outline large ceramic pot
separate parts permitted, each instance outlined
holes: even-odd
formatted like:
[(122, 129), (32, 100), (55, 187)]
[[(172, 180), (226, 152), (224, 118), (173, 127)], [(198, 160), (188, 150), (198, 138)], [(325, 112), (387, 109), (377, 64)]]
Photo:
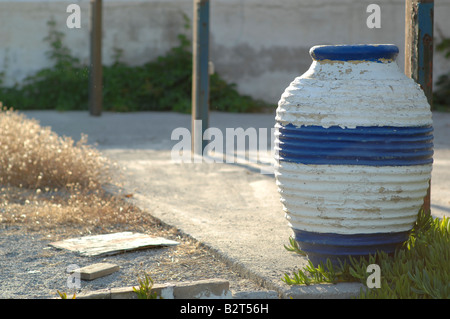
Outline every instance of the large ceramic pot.
[(334, 262), (338, 259), (346, 260), (346, 256), (364, 256), (381, 251), (391, 253), (406, 240), (426, 196), (432, 169), (433, 141), (433, 131), (430, 107), (422, 90), (414, 81), (403, 74), (395, 61), (399, 49), (393, 45), (340, 45), (336, 46), (315, 46), (309, 52), (314, 61), (308, 71), (294, 80), (282, 95), (277, 108), (275, 131), (275, 149), (277, 164), (275, 170), (277, 184), (286, 216), (301, 249), (307, 253), (311, 261), (316, 264), (329, 258)]

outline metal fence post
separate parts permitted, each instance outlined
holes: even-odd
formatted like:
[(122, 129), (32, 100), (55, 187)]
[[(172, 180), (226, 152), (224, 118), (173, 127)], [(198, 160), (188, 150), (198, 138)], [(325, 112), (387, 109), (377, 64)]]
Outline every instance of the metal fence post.
[[(193, 63), (192, 86), (192, 151), (196, 154), (201, 155), (207, 142), (203, 139), (203, 135), (209, 124), (209, 37), (210, 9), (209, 0), (194, 0), (193, 47)], [(196, 124), (200, 119), (201, 125)], [(201, 141), (201, 143), (196, 143), (196, 141)]]
[(103, 100), (102, 95), (102, 0), (91, 0), (90, 4), (91, 14), (90, 47), (90, 66), (89, 89), (89, 110), (91, 115), (96, 116), (100, 116), (102, 111), (102, 104)]
[[(432, 109), (433, 106), (432, 91), (433, 72), (433, 38), (434, 16), (434, 0), (405, 0), (405, 74), (415, 80), (422, 88)], [(429, 214), (431, 204), (430, 197), (430, 187), (424, 201), (423, 210)]]

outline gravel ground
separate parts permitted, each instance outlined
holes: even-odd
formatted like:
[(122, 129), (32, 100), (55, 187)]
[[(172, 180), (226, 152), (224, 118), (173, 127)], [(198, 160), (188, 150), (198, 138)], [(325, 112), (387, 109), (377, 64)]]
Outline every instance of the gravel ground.
[[(24, 226), (0, 224), (0, 299), (45, 299), (58, 297), (57, 291), (64, 292), (71, 296), (74, 292), (78, 293), (107, 288), (134, 286), (138, 285), (138, 276), (142, 277), (144, 272), (148, 273), (155, 283), (172, 283), (213, 278), (221, 278), (229, 281), (231, 292), (265, 291), (265, 289), (253, 282), (243, 278), (233, 271), (223, 262), (219, 260), (207, 249), (187, 236), (180, 235), (174, 229), (167, 238), (179, 241), (180, 245), (172, 247), (145, 249), (111, 256), (95, 257), (82, 257), (71, 251), (57, 249), (49, 245), (50, 242), (64, 238), (75, 237), (64, 235), (64, 231), (60, 231), (59, 235), (47, 234), (42, 231), (30, 231)], [(66, 270), (71, 267), (81, 267), (100, 262), (114, 263), (120, 266), (120, 270), (110, 275), (90, 281), (81, 280), (81, 285), (78, 289), (71, 287), (70, 275)], [(121, 231), (133, 231), (128, 228)]]

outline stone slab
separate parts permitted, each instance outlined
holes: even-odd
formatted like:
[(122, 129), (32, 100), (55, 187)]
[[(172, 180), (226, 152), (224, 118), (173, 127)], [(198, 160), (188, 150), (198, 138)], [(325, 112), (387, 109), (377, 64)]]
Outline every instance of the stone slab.
[(122, 232), (120, 233), (116, 233), (81, 237), (68, 239), (48, 244), (56, 248), (70, 250), (82, 256), (90, 257), (111, 255), (141, 249), (168, 246), (178, 245), (178, 242), (160, 237), (154, 237), (144, 234), (129, 232)]
[(117, 265), (109, 263), (96, 263), (94, 264), (80, 268), (74, 271), (74, 273), (79, 273), (82, 280), (95, 280), (95, 279), (109, 275), (117, 271), (121, 268)]
[(221, 279), (208, 279), (204, 280), (200, 280), (192, 282), (187, 282), (178, 284), (175, 286), (173, 291), (174, 299), (209, 299), (226, 298), (230, 298), (229, 282), (225, 280)]
[[(156, 284), (152, 287), (152, 292), (155, 292), (160, 298), (167, 299), (231, 299), (232, 295), (229, 289), (229, 282), (223, 279), (213, 278), (204, 280), (174, 283)], [(132, 287), (121, 287), (117, 288), (108, 288), (90, 292), (82, 293), (75, 298), (79, 299), (137, 299), (137, 295), (134, 291)], [(135, 286), (134, 288), (139, 289), (139, 286)]]

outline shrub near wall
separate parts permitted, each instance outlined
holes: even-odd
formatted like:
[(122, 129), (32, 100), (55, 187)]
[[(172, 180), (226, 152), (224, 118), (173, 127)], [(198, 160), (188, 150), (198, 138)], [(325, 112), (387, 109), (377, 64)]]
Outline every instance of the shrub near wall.
[[(120, 61), (122, 49), (116, 49), (115, 56), (115, 61), (112, 65), (103, 67), (103, 109), (107, 111), (174, 111), (186, 113), (191, 112), (192, 66), (192, 55), (190, 51), (191, 44), (185, 35), (179, 34), (179, 45), (171, 49), (167, 54), (145, 64), (141, 66), (130, 66)], [(56, 30), (54, 21), (48, 21), (49, 34), (44, 40), (49, 43), (50, 49), (47, 53), (49, 58), (53, 63), (53, 67), (43, 69), (13, 87), (3, 87), (0, 72), (0, 99), (4, 105), (18, 109), (88, 110), (88, 104), (89, 68), (72, 55), (70, 51), (63, 43), (64, 34)], [(210, 78), (210, 100), (211, 110), (238, 112), (254, 112), (272, 108), (265, 103), (239, 94), (235, 84), (226, 83), (218, 74), (213, 74)]]

